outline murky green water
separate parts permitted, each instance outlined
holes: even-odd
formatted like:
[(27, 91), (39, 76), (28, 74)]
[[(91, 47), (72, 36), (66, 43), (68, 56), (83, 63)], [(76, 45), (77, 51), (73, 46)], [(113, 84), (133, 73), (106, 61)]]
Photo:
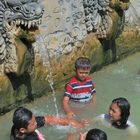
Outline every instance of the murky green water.
[[(131, 114), (129, 120), (131, 120), (136, 126), (139, 131), (140, 131), (140, 108), (140, 59), (140, 53), (137, 53), (117, 63), (113, 64), (112, 64), (93, 74), (90, 76), (93, 78), (96, 88), (97, 93), (96, 95), (97, 99), (97, 103), (95, 107), (91, 106), (78, 105), (77, 104), (75, 109), (77, 112), (77, 118), (85, 118), (89, 119), (94, 120), (94, 117), (103, 113), (107, 113), (108, 109), (109, 106), (112, 100), (113, 99), (117, 97), (126, 97), (129, 101), (131, 105)], [(119, 130), (115, 128), (111, 127), (108, 128), (99, 123), (95, 123), (86, 128), (81, 130), (78, 130), (77, 135), (74, 139), (78, 139), (78, 137), (79, 131), (85, 131), (92, 128), (98, 128), (102, 129), (106, 132), (108, 136), (108, 140), (140, 140), (140, 134), (136, 135), (137, 136), (132, 136), (125, 130)], [(38, 99), (34, 102), (35, 103), (23, 105), (30, 109), (37, 115), (51, 114), (55, 114), (55, 109), (53, 101), (53, 96), (48, 96), (50, 97), (43, 97)], [(66, 140), (67, 134), (72, 131), (74, 131), (69, 127), (60, 127), (46, 126), (41, 129), (41, 130), (48, 140), (55, 140), (53, 139), (62, 140)], [(12, 119), (13, 110), (5, 115), (0, 117), (0, 139), (7, 140), (9, 140), (10, 130), (12, 123), (11, 121)], [(64, 114), (62, 109), (61, 104), (63, 93), (63, 91), (56, 91), (57, 99), (58, 110), (59, 114), (63, 116)]]

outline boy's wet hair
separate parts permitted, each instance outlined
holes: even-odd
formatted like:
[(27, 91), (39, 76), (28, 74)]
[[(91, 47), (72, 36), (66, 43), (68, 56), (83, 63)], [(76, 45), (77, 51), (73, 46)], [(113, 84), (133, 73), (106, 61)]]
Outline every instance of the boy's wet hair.
[(126, 128), (128, 127), (127, 122), (128, 118), (130, 114), (130, 104), (126, 98), (120, 97), (115, 99), (111, 102), (114, 103), (118, 104), (116, 105), (120, 108), (121, 116), (121, 120), (120, 118), (119, 123), (114, 123), (112, 124), (118, 128), (123, 128), (121, 129)]
[(89, 59), (85, 57), (79, 57), (75, 62), (75, 69), (91, 69), (91, 63)]
[(33, 115), (31, 111), (25, 108), (21, 107), (17, 108), (19, 109), (16, 109), (13, 115), (13, 123), (14, 127), (18, 130), (21, 128), (27, 128), (28, 125), (30, 120), (32, 119), (32, 115)]
[(86, 136), (86, 139), (84, 140), (107, 140), (107, 136), (105, 132), (99, 129), (96, 128), (94, 129), (89, 130)]

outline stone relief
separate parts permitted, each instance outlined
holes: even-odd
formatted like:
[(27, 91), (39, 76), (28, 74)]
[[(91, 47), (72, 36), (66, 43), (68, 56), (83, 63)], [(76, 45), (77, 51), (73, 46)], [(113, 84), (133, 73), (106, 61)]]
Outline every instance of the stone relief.
[[(105, 0), (78, 0), (80, 1), (72, 0), (56, 0), (52, 3), (47, 0), (44, 1), (45, 11), (44, 16), (43, 14), (44, 10), (42, 4), (41, 6), (41, 1), (37, 1), (31, 0), (32, 1), (20, 0), (21, 1), (16, 0), (12, 1), (8, 0), (2, 0), (0, 3), (0, 9), (1, 7), (0, 15), (1, 19), (0, 24), (1, 24), (0, 31), (0, 74), (2, 75), (5, 73), (15, 73), (19, 75), (28, 70), (27, 66), (32, 65), (34, 57), (34, 51), (32, 45), (34, 45), (35, 49), (35, 54), (41, 52), (36, 52), (36, 50), (41, 50), (44, 46), (46, 52), (47, 50), (50, 57), (54, 56), (58, 57), (64, 54), (68, 54), (72, 52), (73, 48), (76, 47), (77, 42), (83, 44), (82, 40), (86, 37), (88, 33), (93, 32), (100, 41), (103, 46), (104, 50), (111, 48), (114, 55), (114, 59), (116, 58), (115, 54), (116, 52), (115, 47), (113, 49), (112, 46), (115, 46), (115, 39), (116, 39), (123, 29), (125, 13), (124, 11), (128, 9), (129, 5), (129, 1), (125, 1), (111, 0), (113, 1)], [(39, 34), (38, 31), (38, 25), (41, 29)], [(43, 15), (43, 20), (41, 25), (41, 19)], [(37, 36), (37, 39), (34, 37)], [(127, 16), (127, 18), (131, 16)], [(36, 43), (32, 43), (36, 41)]]
[(41, 22), (41, 20), (44, 10), (42, 6), (40, 5), (38, 1), (30, 0), (31, 1), (25, 0), (1, 0), (0, 3), (0, 75), (2, 75), (10, 73), (15, 73), (18, 75), (22, 74), (22, 73), (28, 69), (27, 66), (29, 66), (33, 55), (32, 44), (35, 40), (35, 35), (38, 30), (38, 27)]
[(116, 59), (116, 47), (115, 40), (120, 34), (123, 30), (123, 29), (125, 22), (125, 16), (124, 11), (128, 9), (130, 4), (129, 1), (114, 0), (108, 1), (110, 0), (84, 0), (83, 7), (84, 5), (85, 13), (85, 18), (87, 30), (89, 32), (95, 32), (95, 33), (97, 37), (100, 41), (103, 47), (103, 50), (106, 51), (109, 49), (111, 49), (112, 53), (112, 61), (115, 61)]
[(125, 11), (125, 22), (127, 26), (134, 26), (139, 28), (140, 24), (139, 25), (140, 20), (139, 22), (140, 16), (140, 7), (139, 9), (140, 5), (140, 0), (131, 0), (131, 3), (128, 10)]
[[(111, 0), (113, 1), (105, 0), (78, 0), (80, 1), (73, 0), (69, 1), (65, 0), (61, 0), (57, 1), (55, 0), (53, 4), (49, 4), (47, 0), (45, 3), (49, 5), (45, 8), (46, 10), (44, 16), (43, 22), (41, 26), (43, 28), (43, 32), (41, 34), (42, 38), (43, 37), (46, 50), (47, 51), (49, 52), (50, 57), (55, 56), (62, 56), (60, 55), (71, 53), (72, 49), (77, 47), (75, 42), (81, 42), (82, 44), (82, 40), (91, 32), (95, 33), (95, 35), (100, 41), (103, 46), (103, 49), (106, 50), (111, 49), (115, 60), (116, 58), (115, 54), (116, 52), (115, 48), (110, 47), (115, 45), (115, 40), (119, 35), (123, 29), (123, 26), (125, 22), (124, 16), (125, 17), (124, 11), (128, 9), (129, 5), (129, 1), (125, 1)], [(112, 40), (112, 42), (109, 41)]]

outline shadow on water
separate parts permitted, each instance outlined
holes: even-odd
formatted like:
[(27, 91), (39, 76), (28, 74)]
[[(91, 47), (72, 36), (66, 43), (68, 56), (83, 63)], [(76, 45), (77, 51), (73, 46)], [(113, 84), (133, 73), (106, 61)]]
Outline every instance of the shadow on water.
[(30, 101), (33, 101), (34, 99), (33, 94), (32, 96), (32, 91), (31, 78), (29, 73), (28, 72), (24, 72), (21, 76), (17, 76), (15, 73), (11, 73), (7, 74), (8, 77), (11, 82), (12, 85), (14, 90), (18, 90), (21, 85), (25, 85), (27, 92), (27, 96)]

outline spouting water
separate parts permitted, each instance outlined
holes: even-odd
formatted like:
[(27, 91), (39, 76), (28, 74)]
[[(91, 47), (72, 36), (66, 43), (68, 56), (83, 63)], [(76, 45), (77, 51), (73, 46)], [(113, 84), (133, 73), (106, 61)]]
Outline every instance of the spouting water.
[(50, 55), (48, 50), (47, 47), (48, 44), (49, 46), (49, 40), (47, 44), (47, 45), (46, 45), (44, 37), (40, 34), (37, 39), (39, 41), (37, 42), (39, 46), (42, 46), (40, 47), (39, 48), (39, 52), (41, 55), (42, 61), (43, 59), (43, 64), (46, 68), (47, 73), (48, 73), (46, 77), (46, 79), (48, 82), (50, 86), (52, 92), (54, 105), (55, 106), (55, 110), (57, 117), (59, 116), (58, 109), (56, 101), (56, 94), (54, 88), (54, 84), (52, 76), (52, 71), (50, 61)]

